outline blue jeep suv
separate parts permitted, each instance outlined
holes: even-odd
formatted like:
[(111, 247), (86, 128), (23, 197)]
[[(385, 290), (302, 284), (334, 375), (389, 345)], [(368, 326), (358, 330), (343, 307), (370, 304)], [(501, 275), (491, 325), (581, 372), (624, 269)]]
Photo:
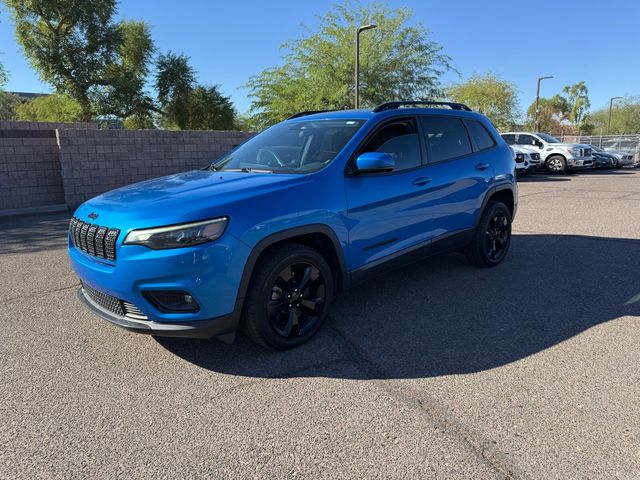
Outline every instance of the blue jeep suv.
[(254, 341), (280, 350), (298, 346), (312, 337), (326, 320), (334, 295), (387, 268), (439, 252), (461, 250), (475, 266), (492, 267), (502, 262), (510, 246), (511, 224), (518, 206), (513, 154), (488, 119), (461, 104), (444, 102), (388, 102), (371, 110), (301, 112), (255, 136), (203, 169), (141, 182), (105, 193), (80, 205), (71, 221), (68, 246), (71, 263), (82, 283), (78, 296), (94, 314), (130, 330), (158, 335), (233, 340), (239, 326)]

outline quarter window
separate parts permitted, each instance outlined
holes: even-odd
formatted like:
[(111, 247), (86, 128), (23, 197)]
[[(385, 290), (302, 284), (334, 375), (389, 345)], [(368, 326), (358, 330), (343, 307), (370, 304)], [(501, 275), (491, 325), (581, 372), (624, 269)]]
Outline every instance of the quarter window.
[(359, 153), (372, 152), (382, 152), (390, 154), (395, 159), (395, 166), (394, 171), (404, 170), (417, 167), (422, 165), (420, 141), (417, 131), (417, 127), (413, 119), (406, 120), (395, 122), (386, 125), (376, 132)]
[(474, 140), (477, 147), (480, 151), (485, 150), (491, 148), (495, 146), (495, 142), (493, 138), (489, 133), (485, 127), (479, 122), (474, 120), (468, 120), (466, 121), (469, 131), (469, 133)]
[(471, 145), (467, 131), (461, 120), (456, 118), (432, 117), (423, 117), (423, 123), (426, 137), (430, 147), (431, 161), (436, 162), (448, 160), (467, 155), (472, 153)]

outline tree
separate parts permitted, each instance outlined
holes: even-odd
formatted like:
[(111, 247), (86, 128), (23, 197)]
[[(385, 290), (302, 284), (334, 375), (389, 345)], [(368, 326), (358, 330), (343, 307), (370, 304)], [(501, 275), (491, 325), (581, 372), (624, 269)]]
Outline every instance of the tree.
[(156, 62), (157, 72), (155, 78), (155, 84), (158, 96), (158, 100), (164, 112), (164, 122), (166, 126), (182, 129), (186, 128), (189, 112), (188, 102), (190, 95), (196, 84), (196, 74), (189, 62), (189, 56), (175, 54), (170, 51), (159, 56)]
[(104, 74), (105, 84), (97, 93), (98, 111), (104, 115), (111, 115), (121, 118), (125, 118), (133, 116), (151, 118), (151, 112), (155, 110), (153, 100), (145, 91), (145, 84), (149, 69), (149, 65), (154, 48), (149, 26), (143, 22), (135, 21), (123, 22), (119, 23), (120, 37), (117, 54), (110, 63), (106, 65)]
[(82, 109), (79, 103), (68, 96), (57, 94), (45, 95), (23, 103), (16, 108), (18, 120), (29, 121), (68, 122), (73, 122), (80, 121), (83, 117)]
[[(627, 97), (616, 101), (613, 106), (611, 116), (611, 120), (610, 133), (615, 135), (628, 134), (636, 134), (640, 133), (640, 97)], [(609, 107), (607, 106), (589, 114), (589, 121), (593, 126), (593, 134), (605, 133), (606, 135), (609, 117)]]
[(512, 128), (518, 116), (518, 107), (517, 90), (513, 84), (489, 73), (484, 75), (474, 75), (465, 82), (452, 86), (448, 92), (449, 98), (453, 101), (464, 103), (473, 109), (487, 115), (497, 128), (504, 131)]
[(216, 86), (204, 87), (206, 86), (198, 86), (191, 91), (188, 101), (188, 118), (186, 124), (186, 128), (192, 130), (229, 130), (234, 128), (235, 124), (235, 112), (232, 103), (228, 97), (222, 95)]
[(148, 28), (139, 22), (115, 23), (113, 19), (117, 9), (117, 0), (99, 0), (72, 2), (68, 0), (3, 0), (11, 11), (16, 28), (16, 36), (32, 66), (39, 72), (41, 78), (54, 86), (57, 92), (73, 98), (81, 106), (81, 120), (91, 120), (97, 114), (123, 113), (113, 105), (137, 109), (140, 103), (136, 96), (140, 94), (148, 59), (152, 51)]
[[(571, 108), (566, 99), (560, 95), (556, 95), (550, 98), (540, 98), (539, 103), (539, 113), (538, 118), (539, 126), (539, 130), (543, 132), (554, 132), (560, 130), (562, 123), (566, 121)], [(527, 110), (527, 129), (532, 130), (535, 128), (534, 123), (536, 104), (535, 100)]]
[(4, 86), (8, 80), (8, 75), (2, 64), (0, 62), (0, 120), (16, 120), (16, 109), (20, 103), (20, 100), (18, 96), (3, 90)]
[(566, 96), (566, 99), (569, 106), (568, 119), (577, 129), (579, 132), (584, 121), (586, 113), (590, 107), (590, 102), (588, 96), (588, 89), (584, 81), (581, 81), (573, 85), (564, 86), (563, 92)]
[(298, 111), (321, 109), (344, 109), (353, 107), (354, 71), (354, 37), (357, 26), (373, 23), (378, 27), (361, 35), (361, 104), (366, 107), (390, 100), (414, 100), (440, 98), (444, 93), (440, 81), (444, 72), (451, 70), (450, 57), (444, 54), (441, 46), (429, 38), (429, 33), (421, 24), (407, 25), (413, 13), (408, 8), (392, 9), (378, 2), (365, 5), (353, 4), (347, 0), (319, 18), (319, 25), (316, 31), (303, 38), (291, 41), (283, 46), (286, 50), (283, 65), (266, 69), (259, 74), (250, 78), (247, 84), (250, 94), (254, 99), (250, 108), (251, 120), (255, 127), (262, 128), (277, 122)]

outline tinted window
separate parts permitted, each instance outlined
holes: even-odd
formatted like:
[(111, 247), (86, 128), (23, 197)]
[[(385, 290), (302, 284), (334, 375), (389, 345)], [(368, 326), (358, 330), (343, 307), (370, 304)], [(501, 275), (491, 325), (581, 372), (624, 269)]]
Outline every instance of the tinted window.
[(508, 145), (512, 145), (515, 144), (515, 135), (513, 134), (502, 134), (501, 136)]
[(529, 146), (534, 145), (536, 141), (535, 137), (531, 136), (532, 135), (520, 134), (518, 138), (518, 144), (521, 145)]
[(306, 173), (319, 170), (333, 160), (364, 122), (360, 120), (310, 120), (308, 121), (286, 122), (274, 126), (254, 137), (236, 149), (224, 156), (214, 164), (216, 169), (228, 171), (232, 170), (248, 172), (255, 171), (267, 171), (275, 173)]
[(476, 145), (478, 149), (482, 151), (495, 146), (495, 142), (487, 130), (480, 122), (472, 120), (468, 120), (467, 124), (469, 131), (469, 133), (474, 140)]
[(461, 120), (455, 118), (431, 117), (424, 117), (423, 122), (432, 157), (430, 160), (434, 162), (443, 161), (473, 153), (467, 131)]
[(376, 132), (374, 136), (369, 140), (360, 152), (361, 153), (374, 151), (389, 153), (395, 160), (395, 166), (394, 171), (403, 170), (416, 167), (421, 165), (421, 155), (420, 142), (417, 131), (416, 125), (414, 120), (404, 120), (386, 125)]

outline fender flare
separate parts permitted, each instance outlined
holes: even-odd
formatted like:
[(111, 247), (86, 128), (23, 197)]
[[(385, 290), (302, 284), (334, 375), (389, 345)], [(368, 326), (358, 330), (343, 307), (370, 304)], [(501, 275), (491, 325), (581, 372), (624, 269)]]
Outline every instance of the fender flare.
[(343, 283), (347, 281), (346, 266), (344, 259), (344, 252), (334, 230), (326, 224), (309, 224), (279, 231), (269, 235), (261, 240), (253, 247), (244, 267), (234, 309), (235, 316), (239, 319), (248, 287), (256, 264), (260, 256), (265, 250), (273, 245), (301, 235), (316, 234), (322, 234), (327, 236), (330, 240), (335, 251), (338, 262), (338, 267), (342, 276)]

